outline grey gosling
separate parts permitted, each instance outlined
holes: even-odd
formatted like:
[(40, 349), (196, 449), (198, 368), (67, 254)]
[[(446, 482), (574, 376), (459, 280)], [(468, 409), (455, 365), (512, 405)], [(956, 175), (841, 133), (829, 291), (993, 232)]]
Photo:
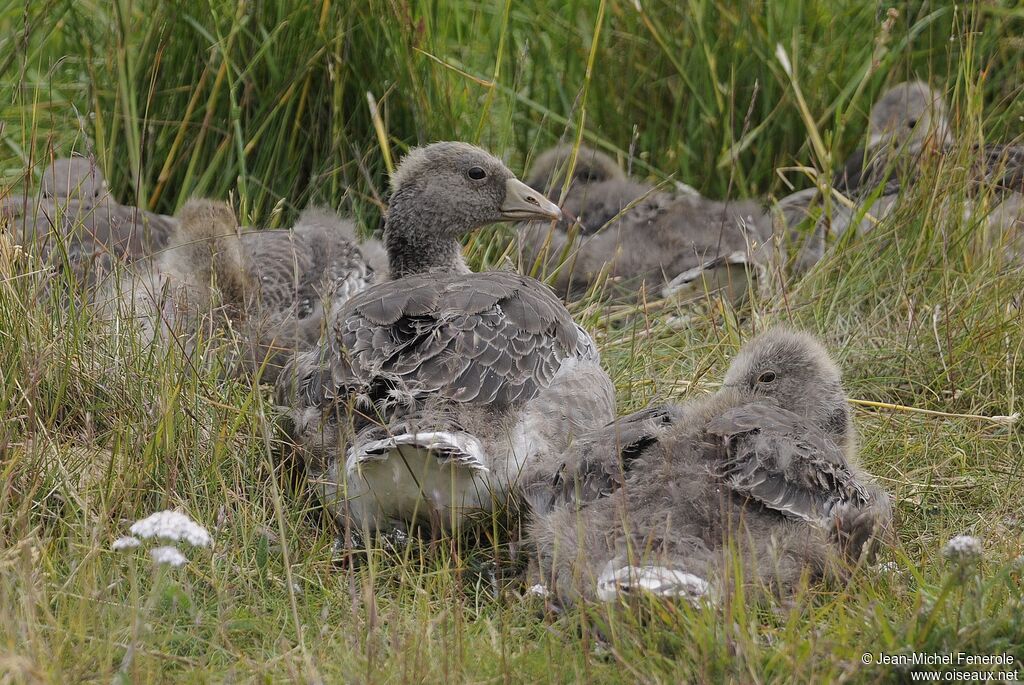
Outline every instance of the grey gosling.
[(40, 198), (10, 197), (0, 202), (0, 217), (6, 219), (20, 243), (44, 258), (50, 256), (54, 262), (65, 249), (68, 261), (77, 275), (92, 285), (118, 261), (131, 262), (154, 254), (166, 246), (175, 226), (174, 218), (119, 204), (110, 194), (103, 176), (93, 160), (81, 157), (60, 158), (42, 173), (42, 192)]
[(733, 361), (717, 394), (680, 405), (651, 408), (622, 418), (589, 436), (581, 436), (563, 464), (538, 464), (524, 481), (523, 492), (536, 514), (529, 531), (542, 578), (561, 601), (610, 600), (642, 591), (665, 597), (680, 597), (695, 603), (713, 602), (729, 584), (733, 558), (739, 558), (746, 590), (769, 588), (783, 597), (798, 587), (802, 578), (844, 577), (849, 565), (870, 550), (877, 535), (891, 523), (890, 498), (858, 467), (854, 456), (856, 439), (838, 369), (812, 336), (776, 328), (748, 342)]
[[(872, 219), (879, 220), (889, 214), (895, 204), (901, 183), (911, 175), (916, 162), (929, 151), (940, 149), (952, 141), (946, 106), (940, 94), (922, 81), (899, 83), (882, 94), (869, 113), (867, 145), (859, 148), (852, 153), (834, 179), (833, 187), (855, 201), (871, 201), (867, 211), (871, 217), (862, 216), (857, 225), (858, 232), (868, 231), (873, 224)], [(813, 229), (796, 254), (794, 272), (801, 273), (807, 271), (825, 255), (826, 235), (841, 235), (852, 226), (864, 206), (849, 207), (837, 201), (828, 202), (827, 211), (821, 194), (816, 187), (793, 192), (777, 202), (777, 209), (793, 243), (798, 242), (796, 228), (810, 218), (816, 219)], [(884, 181), (885, 185), (876, 198), (872, 192)]]
[[(885, 92), (870, 111), (868, 151), (858, 150), (852, 155), (836, 183), (837, 189), (855, 198), (867, 197), (884, 181), (880, 196), (869, 209), (876, 218), (882, 218), (890, 212), (901, 189), (917, 180), (919, 165), (923, 153), (948, 154), (956, 143), (949, 124), (946, 105), (941, 94), (922, 82), (910, 82), (897, 85)], [(974, 165), (970, 172), (971, 190), (977, 195), (982, 188), (991, 188), (993, 212), (990, 221), (995, 225), (1007, 226), (1021, 221), (1021, 215), (1015, 210), (1024, 191), (1024, 145), (990, 144), (973, 150)], [(869, 228), (870, 224), (862, 222), (859, 230)]]
[[(654, 186), (629, 179), (619, 165), (609, 155), (585, 146), (580, 146), (568, 187), (560, 205), (564, 216), (557, 224), (560, 230), (568, 232), (574, 223), (583, 235), (593, 234), (630, 206), (642, 204), (647, 195), (657, 197)], [(544, 152), (533, 162), (526, 183), (538, 191), (545, 192), (551, 201), (559, 201), (563, 187), (562, 181), (571, 161), (573, 145), (558, 145)]]
[(279, 373), (298, 351), (310, 349), (319, 341), (327, 326), (331, 309), (386, 276), (386, 267), (377, 256), (382, 251), (379, 242), (371, 239), (358, 243), (355, 223), (328, 210), (314, 208), (303, 211), (293, 229), (244, 231), (239, 235), (245, 260), (245, 268), (256, 287), (249, 293), (244, 304), (245, 321), (239, 329), (243, 369), (254, 372), (262, 368), (261, 380), (275, 383)]
[(402, 534), (421, 523), (435, 531), (457, 529), (474, 512), (489, 512), (502, 501), (526, 464), (565, 450), (572, 436), (596, 429), (614, 417), (614, 388), (601, 366), (595, 344), (546, 285), (511, 272), (471, 273), (463, 258), (459, 238), (491, 222), (560, 219), (559, 208), (516, 178), (499, 159), (465, 143), (441, 142), (412, 150), (393, 173), (384, 233), (392, 280), (372, 286), (348, 300), (333, 314), (326, 337), (315, 350), (299, 355), (278, 383), (280, 402), (290, 407), (294, 439), (325, 505), (343, 526), (345, 546), (355, 546), (362, 535), (378, 532)]
[(928, 150), (941, 150), (953, 142), (946, 105), (940, 93), (921, 81), (903, 82), (885, 91), (875, 103), (869, 114), (868, 139), (866, 147), (856, 150), (846, 162), (835, 183), (836, 188), (848, 195), (858, 195), (871, 190), (884, 181), (894, 189), (898, 189), (901, 179), (913, 172), (914, 163)]
[(247, 272), (242, 248), (236, 235), (237, 223), (229, 205), (215, 201), (191, 200), (183, 207), (175, 221), (176, 227), (168, 237), (169, 246), (153, 257), (139, 261), (122, 271), (119, 279), (110, 286), (98, 289), (93, 303), (97, 311), (111, 324), (121, 320), (133, 321), (138, 327), (137, 332), (144, 343), (178, 341), (186, 351), (191, 352), (196, 336), (205, 323), (210, 334), (222, 331), (227, 321), (244, 313), (243, 302), (254, 287), (252, 276)]
[[(247, 374), (260, 373), (260, 379), (271, 384), (295, 353), (313, 347), (325, 330), (331, 309), (380, 278), (357, 244), (355, 223), (326, 209), (305, 209), (292, 229), (239, 230), (230, 207), (225, 203), (192, 199), (180, 211), (180, 222), (166, 249), (154, 259), (134, 270), (122, 283), (120, 299), (131, 301), (136, 315), (144, 315), (146, 337), (153, 338), (159, 329), (169, 334), (167, 323), (176, 322), (176, 333), (190, 335), (203, 311), (212, 307), (219, 309), (221, 324), (232, 323), (239, 353), (239, 370)], [(371, 239), (362, 245), (372, 253), (381, 249)]]
[[(799, 242), (796, 228), (811, 217), (815, 222), (810, 234), (795, 253), (794, 272), (805, 273), (824, 256), (827, 235), (841, 235), (857, 222), (856, 231), (864, 232), (890, 213), (895, 205), (901, 185), (913, 176), (916, 165), (924, 154), (943, 148), (953, 141), (947, 111), (942, 95), (922, 81), (899, 83), (881, 95), (869, 113), (867, 145), (854, 150), (834, 180), (833, 187), (857, 203), (851, 207), (835, 200), (826, 204), (817, 187), (799, 190), (781, 199), (776, 206), (793, 244)], [(884, 187), (876, 194), (875, 189), (884, 182)]]
[[(727, 291), (730, 299), (737, 302), (746, 294), (750, 277), (756, 279), (770, 258), (771, 222), (756, 202), (744, 201), (717, 202), (691, 193), (670, 193), (656, 190), (652, 185), (630, 180), (609, 156), (582, 146), (563, 206), (578, 217), (579, 236), (567, 231), (565, 224), (553, 232), (545, 225), (525, 226), (520, 239), (527, 265), (540, 259), (554, 276), (555, 291), (568, 298), (579, 298), (601, 277), (607, 274), (624, 294), (634, 295), (643, 283), (663, 297), (677, 296), (690, 291)], [(559, 146), (539, 156), (528, 178), (538, 186), (554, 178), (549, 195), (556, 198), (563, 185), (557, 180), (567, 169), (571, 147)]]

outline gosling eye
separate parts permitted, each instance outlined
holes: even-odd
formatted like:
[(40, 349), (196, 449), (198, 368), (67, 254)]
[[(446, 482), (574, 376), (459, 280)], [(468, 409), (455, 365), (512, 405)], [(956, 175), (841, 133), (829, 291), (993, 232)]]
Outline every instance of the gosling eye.
[(764, 371), (757, 379), (757, 384), (767, 384), (771, 383), (775, 381), (777, 377), (776, 373), (772, 371)]
[(915, 119), (911, 119), (907, 122), (907, 126), (909, 130), (913, 130), (916, 126), (919, 120)]
[(474, 166), (467, 171), (467, 175), (470, 179), (478, 181), (485, 179), (487, 175), (484, 169), (478, 166)]

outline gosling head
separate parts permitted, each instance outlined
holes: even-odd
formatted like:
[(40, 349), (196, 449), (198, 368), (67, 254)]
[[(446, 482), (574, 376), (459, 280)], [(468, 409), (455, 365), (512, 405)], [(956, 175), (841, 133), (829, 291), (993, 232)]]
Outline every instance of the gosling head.
[(945, 104), (942, 95), (922, 81), (913, 81), (899, 84), (884, 92), (871, 111), (869, 119), (869, 146), (890, 145), (897, 147), (908, 145), (923, 145), (931, 139), (940, 146), (953, 143)]
[(561, 219), (561, 210), (540, 193), (522, 182), (497, 158), (477, 147), (459, 142), (440, 142), (412, 150), (401, 162), (391, 177), (392, 194), (386, 215), (384, 237), (388, 252), (392, 278), (419, 272), (446, 269), (465, 270), (458, 239), (469, 232), (491, 223)]
[(42, 190), (44, 197), (60, 202), (76, 200), (95, 205), (108, 195), (105, 179), (93, 160), (82, 157), (59, 158), (42, 173)]
[[(579, 147), (571, 181), (582, 184), (594, 183), (625, 178), (625, 174), (619, 165), (607, 154), (585, 146)], [(537, 190), (542, 190), (554, 185), (557, 190), (561, 184), (557, 182), (567, 172), (573, 149), (573, 145), (560, 145), (547, 150), (538, 156), (532, 165), (526, 183)]]
[(850, 411), (842, 385), (840, 372), (820, 343), (810, 335), (778, 327), (761, 335), (745, 344), (730, 366), (725, 377), (724, 386), (738, 389), (753, 396), (773, 399), (782, 407), (807, 418), (843, 446), (847, 446), (854, 440)]

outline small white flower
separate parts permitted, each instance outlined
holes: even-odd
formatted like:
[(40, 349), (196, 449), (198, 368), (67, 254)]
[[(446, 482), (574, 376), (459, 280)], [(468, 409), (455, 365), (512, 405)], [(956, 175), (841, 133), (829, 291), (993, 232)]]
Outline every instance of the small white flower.
[(111, 548), (114, 551), (118, 551), (135, 548), (139, 547), (142, 543), (139, 539), (131, 536), (124, 536), (119, 538), (112, 543)]
[(895, 575), (902, 575), (903, 571), (899, 564), (895, 561), (888, 561), (878, 565), (877, 569), (880, 573)]
[(528, 596), (533, 596), (537, 597), (546, 598), (550, 596), (550, 592), (544, 585), (540, 584), (536, 584), (527, 589), (526, 594)]
[(138, 521), (130, 527), (130, 531), (135, 535), (143, 539), (157, 538), (175, 541), (185, 541), (193, 546), (206, 547), (211, 543), (211, 537), (208, 531), (185, 514), (175, 511), (168, 510), (155, 513), (144, 519)]
[(151, 549), (150, 553), (154, 562), (158, 564), (166, 564), (175, 567), (179, 567), (187, 563), (187, 559), (176, 547), (170, 546), (162, 546)]
[(970, 562), (979, 559), (983, 553), (983, 546), (982, 542), (978, 537), (967, 535), (958, 535), (949, 540), (944, 547), (942, 552), (944, 557), (951, 560), (965, 562)]

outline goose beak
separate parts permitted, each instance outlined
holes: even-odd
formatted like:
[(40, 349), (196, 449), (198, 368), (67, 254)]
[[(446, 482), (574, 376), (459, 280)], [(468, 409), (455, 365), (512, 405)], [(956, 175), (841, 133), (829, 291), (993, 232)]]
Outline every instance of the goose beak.
[(508, 221), (539, 220), (560, 220), (563, 216), (562, 212), (559, 207), (550, 201), (537, 191), (515, 178), (511, 178), (506, 181), (506, 192), (505, 199), (500, 208), (502, 219)]

